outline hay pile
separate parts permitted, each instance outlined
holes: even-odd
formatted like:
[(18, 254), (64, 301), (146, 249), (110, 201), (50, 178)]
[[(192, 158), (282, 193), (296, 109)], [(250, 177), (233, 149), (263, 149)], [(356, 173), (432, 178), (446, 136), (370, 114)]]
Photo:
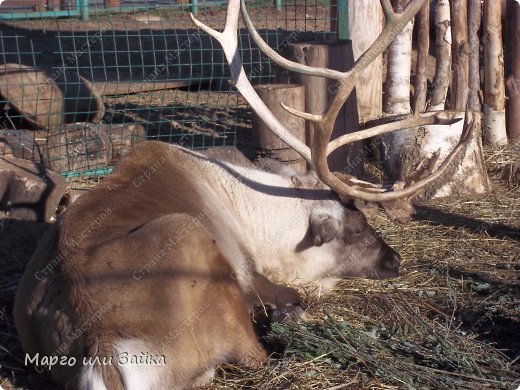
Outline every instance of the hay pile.
[[(388, 281), (346, 280), (325, 297), (317, 288), (309, 287), (303, 290), (309, 320), (274, 325), (265, 340), (277, 352), (266, 366), (256, 369), (227, 366), (220, 369), (211, 389), (419, 389), (516, 389), (520, 384), (520, 178), (516, 167), (520, 159), (520, 146), (497, 150), (486, 150), (486, 156), (494, 191), (482, 197), (450, 198), (433, 201), (421, 205), (414, 220), (406, 226), (391, 225), (381, 216), (373, 223), (388, 243), (401, 253), (403, 262), (400, 278)], [(9, 390), (8, 380), (23, 388), (37, 389), (54, 388), (34, 371), (25, 368), (11, 313), (16, 283), (34, 246), (26, 226), (5, 226), (1, 227), (0, 258), (0, 366), (0, 385)], [(41, 233), (42, 225), (34, 228), (34, 237)]]

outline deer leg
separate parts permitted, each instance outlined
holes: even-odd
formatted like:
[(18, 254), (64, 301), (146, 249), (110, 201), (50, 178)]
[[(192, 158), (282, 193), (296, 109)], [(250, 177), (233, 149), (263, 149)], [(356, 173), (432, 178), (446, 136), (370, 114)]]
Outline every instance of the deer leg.
[(263, 305), (273, 305), (276, 307), (291, 305), (297, 305), (301, 303), (301, 295), (293, 288), (284, 286), (271, 282), (264, 276), (256, 272), (253, 272), (250, 291), (246, 292), (246, 298), (249, 304), (252, 306), (260, 304)]

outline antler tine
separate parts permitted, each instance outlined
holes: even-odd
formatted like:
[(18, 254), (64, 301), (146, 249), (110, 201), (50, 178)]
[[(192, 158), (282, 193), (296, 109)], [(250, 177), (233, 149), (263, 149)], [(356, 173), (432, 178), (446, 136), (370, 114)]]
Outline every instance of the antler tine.
[[(351, 70), (343, 73), (343, 77), (339, 82), (339, 87), (328, 110), (324, 116), (325, 121), (329, 120), (329, 123), (334, 121), (347, 98), (351, 94), (354, 87), (361, 72), (381, 54), (385, 51), (407, 24), (423, 6), (425, 0), (412, 0), (403, 12), (399, 14), (394, 13), (389, 0), (381, 0), (381, 4), (384, 10), (387, 21), (384, 29), (369, 49), (358, 58)], [(330, 133), (333, 133), (331, 128)]]
[[(329, 146), (329, 141), (337, 114), (354, 87), (359, 73), (371, 62), (388, 47), (395, 37), (423, 6), (424, 0), (413, 0), (402, 13), (396, 14), (393, 10), (389, 0), (381, 0), (381, 4), (384, 10), (387, 19), (387, 23), (381, 34), (372, 45), (358, 60), (350, 71), (345, 73), (345, 78), (340, 81), (337, 93), (327, 111), (320, 121), (315, 122), (315, 127), (312, 151), (312, 156), (318, 177), (331, 187), (339, 195), (369, 202), (386, 202), (410, 197), (440, 177), (462, 149), (475, 131), (475, 120), (471, 123), (469, 131), (461, 137), (461, 141), (451, 152), (436, 171), (429, 176), (409, 186), (399, 190), (377, 193), (368, 192), (361, 186), (344, 182), (330, 172), (327, 161)], [(367, 129), (359, 135), (352, 135), (350, 139), (362, 138), (371, 131), (380, 134), (401, 129), (402, 123), (392, 126), (387, 126), (374, 129)], [(345, 138), (335, 144), (345, 144)], [(410, 122), (418, 121), (417, 117), (413, 117)]]
[(391, 2), (391, 0), (381, 0), (380, 2), (383, 9), (384, 15), (385, 13), (385, 18), (387, 22), (391, 20), (395, 15)]
[(226, 23), (223, 31), (219, 32), (206, 25), (197, 19), (190, 12), (190, 18), (195, 25), (217, 40), (222, 47), (231, 72), (231, 81), (241, 94), (255, 111), (264, 121), (271, 131), (298, 153), (313, 167), (310, 148), (297, 138), (284, 126), (280, 122), (272, 113), (258, 95), (249, 81), (246, 74), (241, 61), (238, 55), (238, 40), (237, 36), (238, 20), (240, 9), (240, 0), (229, 0), (226, 19)]
[[(341, 136), (329, 142), (327, 149), (327, 155), (329, 155), (338, 148), (346, 144), (351, 143), (387, 133), (409, 128), (434, 124), (439, 120), (440, 112), (428, 112), (426, 113), (419, 113), (407, 118), (395, 122), (387, 123), (351, 133)], [(458, 121), (462, 119), (455, 119), (452, 124)]]
[(309, 66), (292, 61), (285, 58), (272, 49), (262, 38), (254, 26), (249, 15), (245, 4), (245, 0), (241, 0), (241, 6), (243, 19), (246, 26), (251, 37), (262, 53), (266, 55), (267, 57), (278, 65), (285, 69), (307, 75), (325, 77), (340, 81), (344, 76), (343, 72), (338, 71), (326, 68)]
[(314, 116), (295, 110), (289, 110), (292, 114), (315, 123), (322, 121), (328, 121), (328, 117), (330, 116), (335, 118), (344, 103), (353, 90), (358, 77), (362, 70), (384, 51), (397, 35), (421, 8), (425, 0), (413, 0), (401, 14), (396, 14), (393, 9), (389, 0), (380, 0), (388, 23), (383, 31), (367, 52), (366, 52), (357, 60), (352, 69), (346, 72), (341, 72), (325, 68), (308, 66), (288, 60), (272, 49), (262, 38), (254, 26), (247, 11), (245, 0), (241, 0), (242, 16), (252, 39), (262, 52), (271, 60), (286, 69), (299, 73), (314, 76), (324, 77), (338, 81), (340, 85), (331, 105), (324, 116)]
[[(373, 202), (378, 203), (396, 200), (413, 196), (422, 189), (436, 180), (441, 177), (452, 162), (466, 146), (467, 142), (474, 138), (476, 130), (480, 125), (478, 116), (472, 115), (471, 121), (465, 124), (465, 129), (458, 144), (444, 160), (437, 170), (427, 177), (418, 181), (411, 185), (400, 190), (377, 193), (368, 193), (363, 191), (362, 187), (353, 185), (349, 185), (339, 179), (327, 169), (320, 172), (324, 177), (319, 177), (336, 192), (340, 195), (369, 202)], [(471, 115), (466, 111), (466, 122)]]

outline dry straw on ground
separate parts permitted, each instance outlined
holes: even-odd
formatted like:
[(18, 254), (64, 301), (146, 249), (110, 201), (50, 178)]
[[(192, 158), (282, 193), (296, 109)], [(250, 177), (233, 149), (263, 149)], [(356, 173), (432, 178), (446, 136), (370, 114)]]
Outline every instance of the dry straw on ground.
[[(375, 219), (374, 224), (385, 239), (399, 251), (404, 259), (400, 278), (388, 281), (345, 280), (327, 296), (311, 287), (304, 289), (308, 321), (274, 325), (266, 340), (276, 353), (265, 367), (254, 369), (226, 366), (220, 369), (211, 389), (486, 389), (516, 389), (520, 384), (520, 176), (516, 167), (520, 159), (520, 146), (497, 150), (486, 150), (486, 158), (494, 190), (485, 196), (441, 199), (421, 205), (414, 220), (406, 226), (391, 225), (382, 216)], [(0, 384), (8, 390), (13, 381), (23, 388), (37, 389), (54, 388), (31, 369), (25, 368), (11, 313), (16, 284), (34, 244), (34, 240), (45, 226), (7, 222), (2, 225), (0, 248), (0, 354)]]

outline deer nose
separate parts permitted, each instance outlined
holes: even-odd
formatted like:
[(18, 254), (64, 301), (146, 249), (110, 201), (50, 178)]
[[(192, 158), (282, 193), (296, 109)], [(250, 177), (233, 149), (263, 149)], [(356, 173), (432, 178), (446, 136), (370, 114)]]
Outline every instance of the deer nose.
[(401, 257), (398, 253), (393, 250), (390, 250), (385, 261), (385, 265), (387, 269), (392, 270), (398, 270), (400, 266), (401, 261)]

